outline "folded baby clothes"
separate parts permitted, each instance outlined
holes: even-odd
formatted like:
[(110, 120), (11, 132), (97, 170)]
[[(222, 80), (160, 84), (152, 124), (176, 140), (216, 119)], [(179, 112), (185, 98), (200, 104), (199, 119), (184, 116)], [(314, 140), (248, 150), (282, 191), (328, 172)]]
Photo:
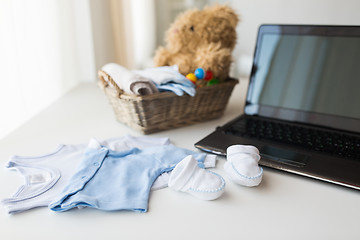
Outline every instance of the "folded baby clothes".
[(258, 150), (256, 147), (247, 145), (234, 145), (227, 148), (227, 161), (224, 165), (225, 171), (231, 180), (236, 183), (244, 186), (251, 187), (259, 185), (262, 179), (263, 169), (259, 167), (258, 162), (260, 159), (260, 155)]
[(151, 80), (155, 83), (157, 88), (161, 91), (173, 91), (176, 95), (180, 96), (184, 94), (184, 92), (191, 96), (194, 96), (196, 92), (194, 84), (179, 72), (177, 64), (173, 66), (165, 66), (152, 68), (148, 68), (143, 70), (139, 70), (133, 71), (134, 73)]
[(164, 172), (170, 171), (186, 156), (190, 154), (194, 155), (194, 164), (197, 165), (200, 160), (202, 163), (207, 155), (203, 153), (198, 153), (188, 150), (176, 147), (172, 145), (158, 146), (142, 149), (134, 148), (129, 150), (118, 152), (110, 150), (106, 147), (102, 146), (95, 140), (91, 140), (79, 168), (62, 191), (49, 206), (51, 210), (60, 212), (69, 210), (75, 207), (90, 207), (106, 211), (117, 210), (130, 210), (138, 212), (147, 212), (148, 200), (151, 186), (157, 177)]
[[(12, 214), (19, 213), (37, 207), (47, 207), (52, 200), (61, 192), (71, 178), (75, 173), (82, 160), (87, 144), (60, 144), (56, 150), (50, 153), (39, 156), (12, 156), (7, 164), (7, 168), (14, 169), (23, 176), (25, 180), (25, 184), (19, 187), (17, 192), (11, 197), (2, 200), (1, 203), (7, 213)], [(169, 138), (135, 137), (128, 135), (121, 137), (108, 139), (100, 142), (100, 144), (115, 151), (122, 151), (131, 149), (135, 147), (140, 148), (145, 148), (163, 145), (170, 145)], [(167, 185), (166, 179), (159, 179), (163, 181), (157, 183), (158, 189)]]
[[(87, 144), (68, 144), (60, 146), (53, 152), (39, 156), (28, 157), (20, 156), (12, 156), (6, 167), (10, 169), (14, 169), (23, 176), (25, 180), (25, 184), (19, 187), (17, 192), (11, 197), (2, 200), (1, 203), (7, 213), (12, 214), (19, 213), (37, 207), (47, 207), (53, 200), (64, 188), (76, 171), (82, 161), (84, 152), (87, 148)], [(121, 137), (113, 138), (102, 141), (99, 144), (106, 147), (111, 150), (116, 151), (123, 151), (130, 150), (134, 148), (149, 148), (157, 146), (171, 145), (169, 138), (159, 138), (144, 136), (137, 137), (129, 135), (126, 135)], [(154, 190), (166, 187), (168, 183), (168, 172), (164, 172), (154, 183), (151, 190)], [(206, 155), (204, 162), (200, 161), (197, 163), (201, 166), (210, 167), (215, 167), (215, 155)]]
[(186, 192), (200, 199), (205, 200), (213, 200), (219, 198), (223, 194), (225, 187), (225, 182), (223, 178), (219, 175), (213, 172), (204, 169), (199, 167), (196, 161), (193, 156), (189, 155), (183, 159), (180, 163), (178, 163), (171, 173), (168, 184), (169, 188), (178, 191)]
[[(122, 89), (125, 93), (131, 94), (142, 95), (147, 95), (152, 94), (158, 92), (157, 88), (154, 83), (150, 80), (137, 74), (118, 64), (114, 63), (108, 63), (102, 67), (102, 70), (111, 76), (111, 77), (121, 90)], [(109, 82), (110, 86), (112, 84)]]

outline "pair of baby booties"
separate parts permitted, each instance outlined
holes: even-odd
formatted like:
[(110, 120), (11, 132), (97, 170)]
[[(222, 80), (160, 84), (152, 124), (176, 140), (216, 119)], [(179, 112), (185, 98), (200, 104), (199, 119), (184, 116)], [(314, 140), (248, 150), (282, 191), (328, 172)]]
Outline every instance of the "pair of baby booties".
[[(196, 160), (190, 155), (189, 155), (180, 162), (173, 170), (169, 179), (168, 186), (175, 191), (187, 192), (197, 198), (204, 200), (213, 200), (219, 198), (223, 193), (225, 189), (225, 180), (218, 174), (208, 170), (199, 167)], [(224, 169), (230, 180), (242, 186), (253, 187), (259, 185), (262, 179), (263, 169), (258, 164), (260, 157), (259, 151), (256, 147), (247, 145), (234, 145), (227, 148), (227, 160), (224, 165)]]

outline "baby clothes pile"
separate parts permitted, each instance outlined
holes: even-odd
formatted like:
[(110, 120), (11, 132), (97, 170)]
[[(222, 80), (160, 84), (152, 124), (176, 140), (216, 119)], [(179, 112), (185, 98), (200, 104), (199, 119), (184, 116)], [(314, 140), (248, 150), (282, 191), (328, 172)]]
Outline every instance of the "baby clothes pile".
[[(218, 174), (204, 169), (216, 166), (216, 155), (200, 153), (177, 147), (171, 144), (168, 138), (136, 137), (126, 135), (119, 138), (114, 138), (101, 141), (91, 138), (88, 144), (66, 145), (60, 145), (55, 151), (41, 156), (31, 157), (12, 156), (6, 167), (17, 170), (23, 176), (26, 183), (18, 189), (14, 196), (0, 201), (8, 214), (19, 213), (37, 207), (48, 207), (52, 210), (58, 212), (66, 211), (75, 208), (90, 207), (106, 211), (119, 210), (130, 210), (138, 212), (147, 212), (149, 195), (150, 191), (169, 186), (172, 190), (185, 192), (203, 200), (214, 200), (221, 196), (225, 188), (225, 180)], [(260, 158), (259, 151), (255, 147), (249, 146), (236, 145), (228, 148), (225, 170), (231, 180), (238, 184), (251, 187), (260, 184), (262, 176), (262, 169), (257, 165)]]
[(196, 91), (195, 89), (195, 85), (184, 76), (180, 74), (177, 65), (171, 66), (165, 66), (159, 67), (149, 68), (142, 70), (131, 71), (120, 65), (115, 63), (108, 63), (101, 68), (106, 73), (112, 78), (119, 88), (128, 94), (143, 95), (147, 95), (155, 93), (160, 91), (170, 91), (175, 93), (176, 95), (181, 96), (185, 93), (191, 96), (194, 96)]
[(54, 211), (65, 211), (75, 207), (90, 207), (105, 210), (131, 210), (141, 212), (146, 212), (150, 190), (162, 188), (167, 186), (170, 171), (186, 156), (193, 155), (200, 167), (214, 167), (216, 159), (214, 155), (199, 153), (177, 147), (171, 144), (168, 138), (136, 137), (126, 135), (122, 137), (110, 139), (100, 142), (94, 139), (90, 140), (89, 144), (61, 145), (53, 152), (41, 156), (31, 157), (12, 156), (6, 167), (16, 169), (24, 178), (26, 183), (20, 187), (13, 197), (2, 200), (2, 204), (8, 213), (13, 214), (37, 207), (48, 207)]

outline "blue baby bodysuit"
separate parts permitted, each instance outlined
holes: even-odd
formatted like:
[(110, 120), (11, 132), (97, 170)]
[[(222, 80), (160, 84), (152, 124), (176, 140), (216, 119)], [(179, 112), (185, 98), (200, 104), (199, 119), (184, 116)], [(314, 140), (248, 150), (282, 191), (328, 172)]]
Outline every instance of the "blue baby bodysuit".
[(206, 156), (204, 153), (199, 153), (169, 145), (141, 149), (135, 148), (120, 152), (110, 150), (106, 147), (98, 145), (96, 147), (96, 142), (91, 142), (91, 147), (87, 149), (80, 167), (63, 190), (49, 206), (51, 210), (59, 212), (69, 210), (75, 207), (90, 207), (108, 211), (113, 210), (129, 210), (141, 212), (147, 212), (149, 193), (153, 183), (159, 175), (165, 172), (170, 171), (184, 158), (189, 155), (193, 155), (199, 163), (203, 162)]

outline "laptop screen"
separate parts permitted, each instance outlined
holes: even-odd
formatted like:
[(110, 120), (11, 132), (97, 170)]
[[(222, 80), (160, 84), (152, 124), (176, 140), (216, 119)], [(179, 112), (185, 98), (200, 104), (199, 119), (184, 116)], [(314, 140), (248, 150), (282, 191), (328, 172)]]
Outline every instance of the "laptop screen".
[(285, 26), (264, 25), (260, 27), (255, 53), (253, 69), (250, 82), (245, 113), (254, 115), (255, 114), (271, 117), (314, 124), (319, 124), (342, 129), (359, 132), (360, 104), (360, 27), (294, 26), (289, 25)]

